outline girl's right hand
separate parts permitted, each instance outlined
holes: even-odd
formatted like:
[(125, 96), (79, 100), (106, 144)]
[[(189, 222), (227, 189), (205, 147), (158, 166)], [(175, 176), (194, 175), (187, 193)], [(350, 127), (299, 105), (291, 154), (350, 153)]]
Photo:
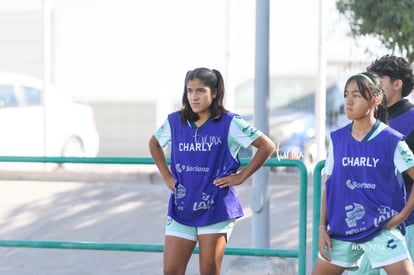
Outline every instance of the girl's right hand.
[(325, 260), (329, 261), (331, 260), (329, 256), (326, 253), (326, 248), (330, 251), (332, 251), (332, 246), (331, 239), (326, 230), (327, 229), (322, 228), (320, 229), (319, 230), (319, 238), (318, 245), (319, 251), (321, 255)]
[(166, 185), (171, 192), (174, 192), (174, 188), (176, 183), (176, 179), (172, 176), (168, 176), (168, 177), (163, 178), (163, 180)]

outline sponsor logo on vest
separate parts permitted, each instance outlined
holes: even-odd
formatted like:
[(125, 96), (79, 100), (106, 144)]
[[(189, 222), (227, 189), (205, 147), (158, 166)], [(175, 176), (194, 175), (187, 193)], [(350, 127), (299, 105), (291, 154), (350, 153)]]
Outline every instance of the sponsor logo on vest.
[(374, 225), (377, 227), (382, 223), (388, 220), (393, 216), (397, 214), (398, 212), (391, 208), (387, 206), (381, 206), (377, 208), (377, 209), (379, 213), (379, 216), (375, 218), (374, 219)]
[(379, 161), (379, 159), (378, 158), (366, 157), (343, 157), (342, 160), (342, 165), (344, 166), (348, 166), (355, 167), (353, 166), (366, 167), (371, 167), (375, 168), (377, 165)]
[(346, 182), (347, 187), (352, 190), (357, 189), (355, 188), (368, 189), (374, 189), (376, 188), (376, 184), (370, 183), (360, 183), (353, 181), (352, 182), (349, 178)]
[(214, 200), (212, 196), (207, 194), (203, 192), (202, 195), (202, 200), (198, 202), (195, 202), (193, 206), (193, 211), (203, 210), (207, 210), (208, 209), (214, 204)]
[(184, 170), (185, 170), (186, 165), (178, 163), (175, 165), (176, 170), (178, 173), (182, 173), (183, 171)]
[[(357, 226), (357, 220), (360, 220), (365, 214), (365, 210), (363, 206), (359, 204), (355, 203), (351, 204), (353, 205), (349, 205), (345, 206), (346, 214), (347, 217), (346, 220), (348, 227), (353, 227)], [(352, 235), (361, 232), (366, 231), (366, 227), (361, 227), (359, 228), (354, 228), (349, 230), (344, 233), (347, 235)]]
[(363, 232), (367, 230), (366, 227), (361, 227), (363, 228), (358, 228), (349, 230), (344, 233), (347, 235), (353, 235), (358, 233)]
[(362, 218), (365, 214), (365, 210), (363, 206), (359, 204), (355, 203), (351, 204), (353, 205), (349, 205), (345, 206), (346, 214), (347, 217), (346, 220), (348, 227), (353, 227), (357, 225), (356, 222), (358, 220)]
[(191, 166), (183, 164), (177, 163), (175, 166), (175, 168), (178, 173), (187, 172), (191, 172), (208, 173), (209, 171), (209, 167), (202, 167), (195, 165), (197, 166)]

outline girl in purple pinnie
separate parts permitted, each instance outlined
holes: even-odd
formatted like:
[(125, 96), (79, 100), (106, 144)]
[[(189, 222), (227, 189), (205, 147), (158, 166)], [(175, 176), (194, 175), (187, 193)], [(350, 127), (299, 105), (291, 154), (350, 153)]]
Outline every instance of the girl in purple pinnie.
[[(164, 123), (150, 139), (149, 146), (152, 157), (159, 170), (166, 185), (171, 191), (168, 210), (164, 251), (164, 274), (185, 274), (186, 268), (197, 242), (199, 243), (200, 274), (219, 274), (225, 248), (236, 219), (243, 215), (243, 211), (233, 186), (241, 184), (263, 165), (276, 148), (268, 137), (250, 125), (239, 116), (226, 110), (223, 105), (224, 93), (223, 77), (219, 71), (205, 68), (197, 68), (188, 72), (185, 78), (185, 86), (182, 98), (182, 110), (170, 114)], [(251, 145), (258, 149), (248, 165), (239, 171), (240, 163), (237, 155), (242, 146), (246, 148)], [(168, 167), (163, 148), (171, 142), (171, 163)]]

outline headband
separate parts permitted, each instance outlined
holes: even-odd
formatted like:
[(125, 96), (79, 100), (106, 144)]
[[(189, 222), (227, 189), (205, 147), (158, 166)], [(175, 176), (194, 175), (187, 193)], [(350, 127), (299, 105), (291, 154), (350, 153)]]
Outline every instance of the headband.
[(363, 73), (359, 73), (358, 76), (360, 76), (367, 80), (372, 86), (373, 87), (375, 96), (380, 97), (382, 97), (382, 93), (380, 89), (378, 87), (369, 76), (368, 76)]

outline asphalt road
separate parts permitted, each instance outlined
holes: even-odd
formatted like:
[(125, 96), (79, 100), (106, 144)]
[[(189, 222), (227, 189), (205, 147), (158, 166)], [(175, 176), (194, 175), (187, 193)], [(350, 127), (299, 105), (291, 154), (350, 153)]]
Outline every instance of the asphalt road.
[[(0, 239), (99, 242), (120, 243), (163, 244), (165, 216), (169, 192), (156, 173), (149, 171), (120, 171), (106, 169), (74, 173), (62, 172), (42, 173), (0, 172)], [(87, 250), (25, 248), (0, 247), (0, 274), (27, 275), (73, 275), (162, 274), (162, 253), (150, 252), (103, 251)], [(276, 249), (298, 249), (298, 231), (299, 187), (297, 173), (272, 173), (269, 186), (270, 198), (270, 247)], [(284, 274), (297, 274), (297, 258), (274, 258), (225, 255), (221, 274)], [(251, 180), (236, 188), (244, 207), (245, 216), (238, 221), (227, 247), (251, 247), (252, 212), (250, 208), (250, 193), (252, 184)], [(311, 229), (311, 208), (308, 207), (307, 247), (308, 247), (307, 273), (310, 273)], [(198, 274), (198, 255), (193, 254), (186, 274)], [(308, 185), (308, 206), (312, 204), (312, 189)]]

